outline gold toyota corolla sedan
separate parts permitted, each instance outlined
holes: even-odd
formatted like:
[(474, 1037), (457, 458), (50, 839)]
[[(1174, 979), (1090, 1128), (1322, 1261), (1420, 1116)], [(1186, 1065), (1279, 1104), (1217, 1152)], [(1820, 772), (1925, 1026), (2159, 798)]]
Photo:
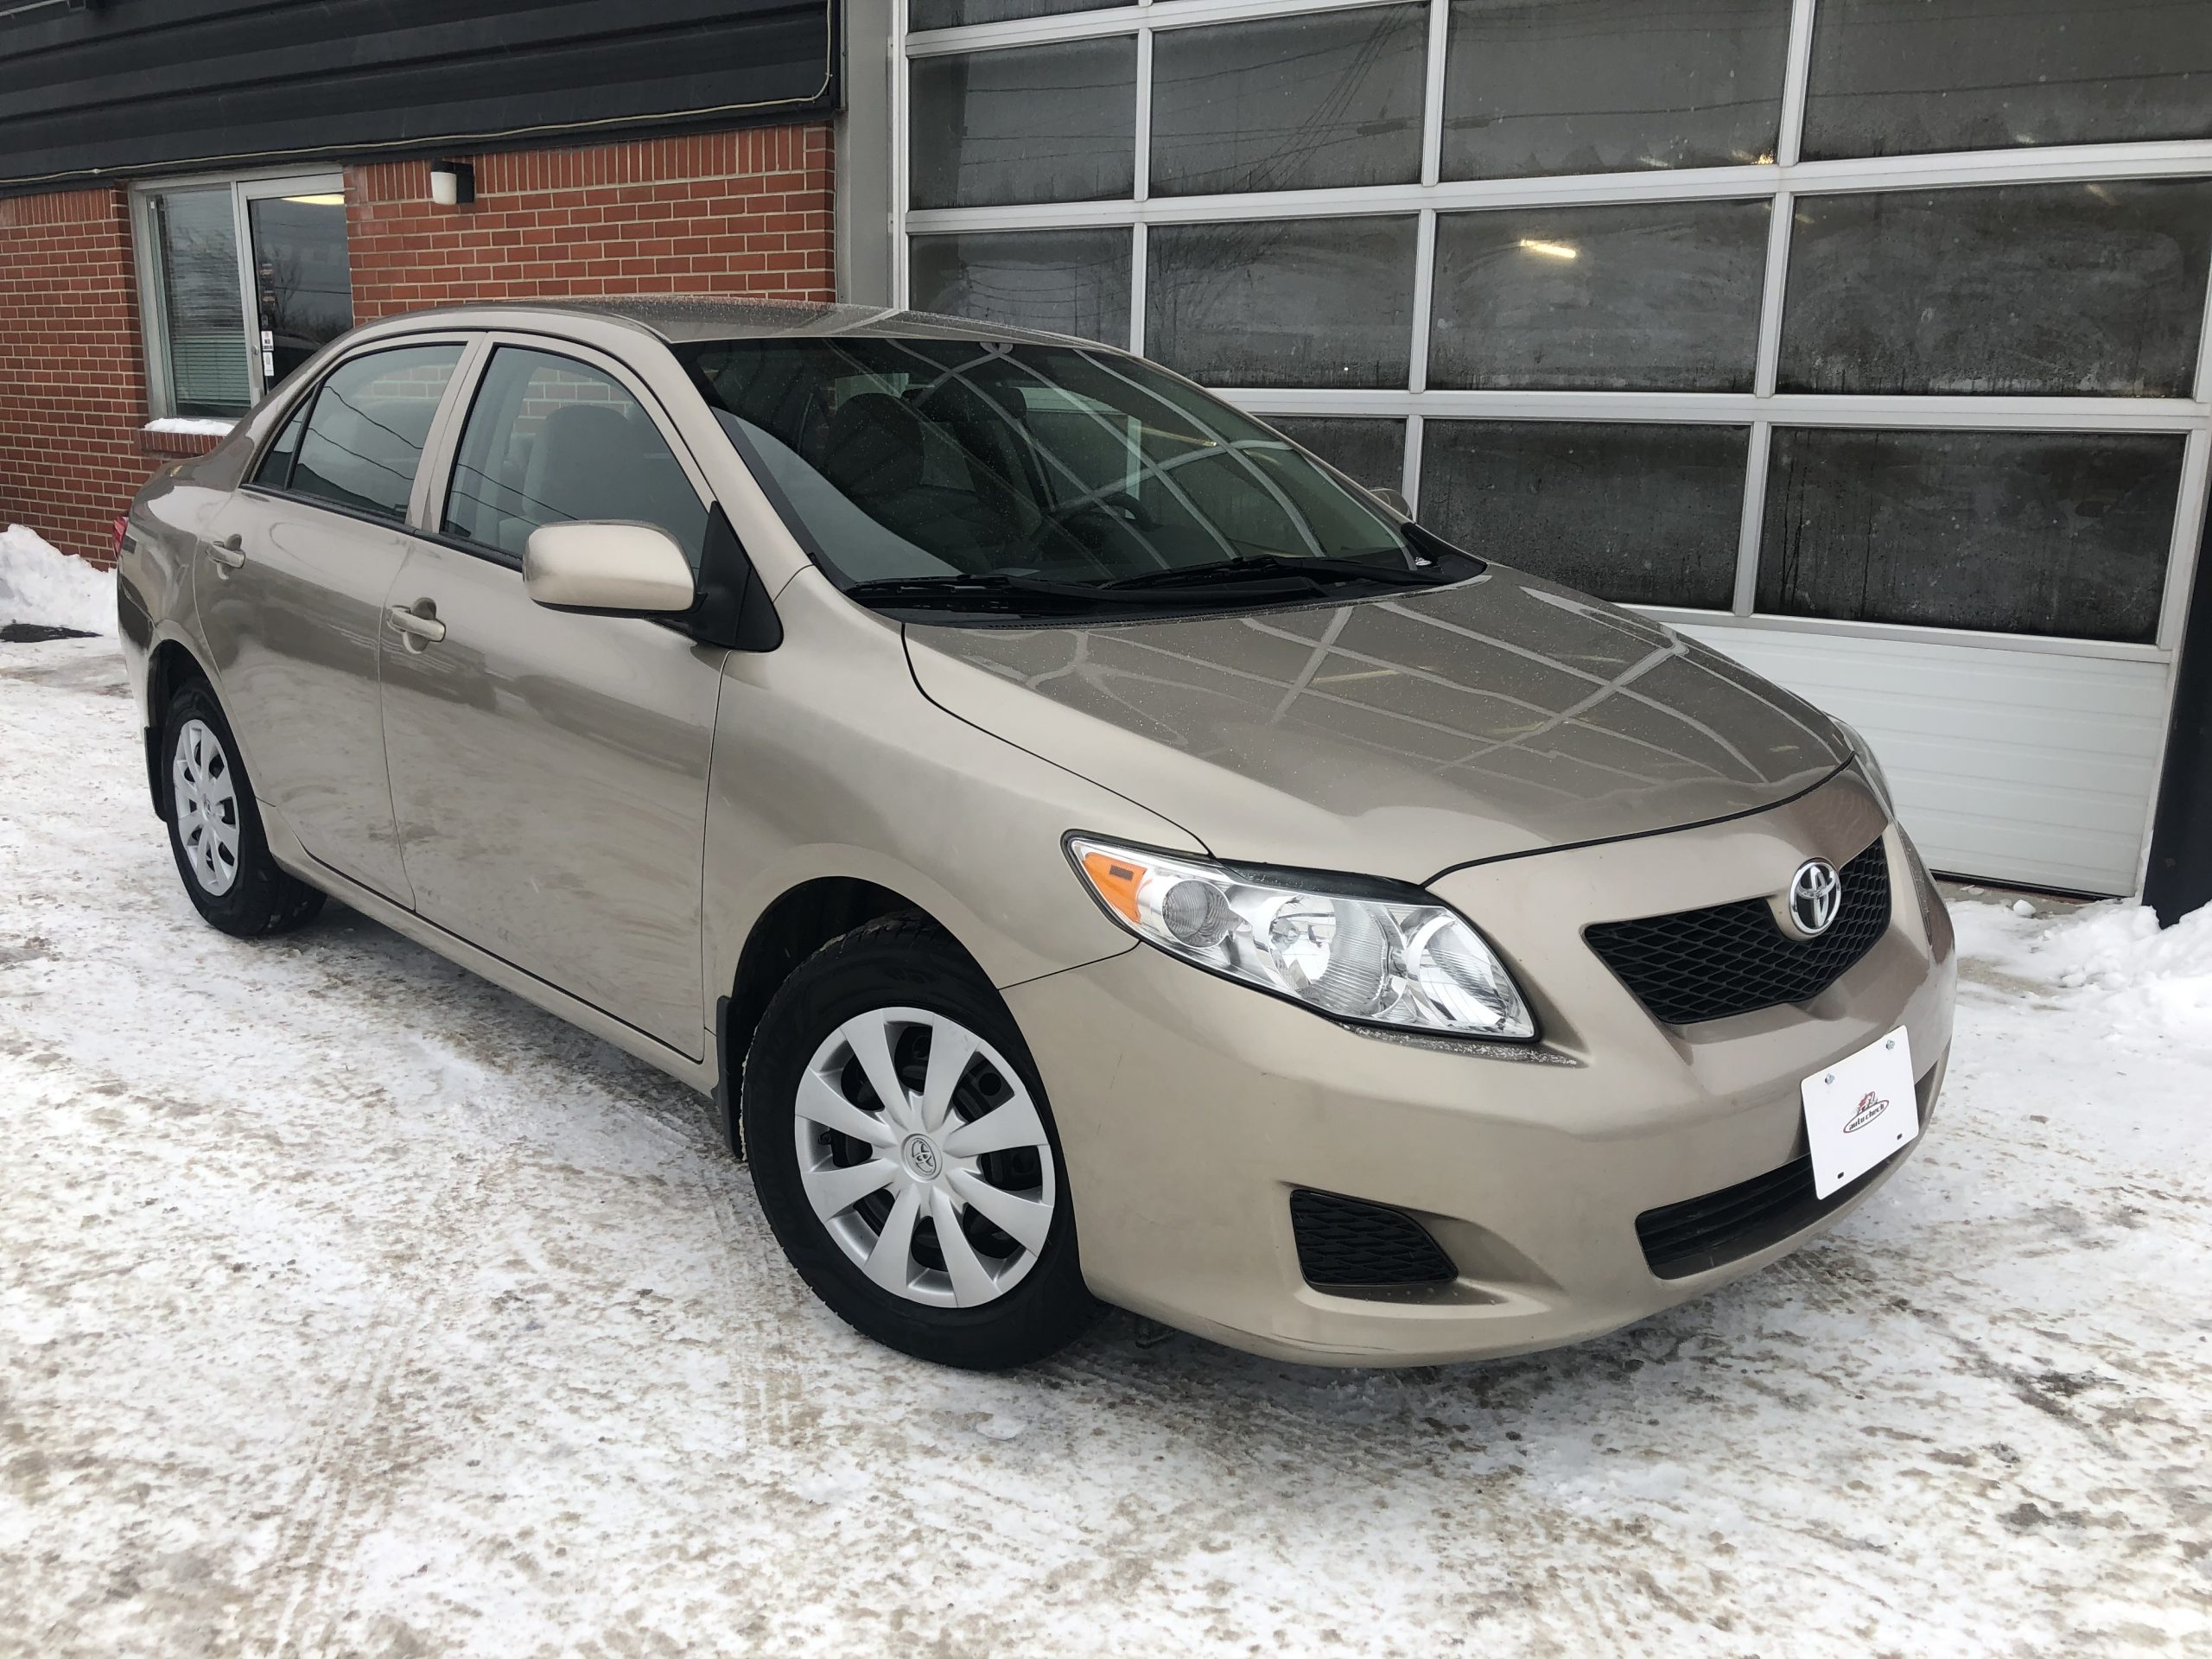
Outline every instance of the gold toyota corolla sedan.
[(165, 468), (132, 507), (120, 568), (122, 624), (159, 811), (188, 895), (210, 924), (245, 938), (300, 925), (331, 895), (707, 1092), (792, 1264), (829, 1306), (868, 1336), (932, 1361), (1003, 1368), (1052, 1352), (1109, 1302), (1260, 1354), (1326, 1363), (1428, 1363), (1536, 1350), (1609, 1331), (1775, 1260), (1843, 1215), (1907, 1157), (1935, 1101), (1952, 1034), (1954, 936), (1872, 759), (1850, 728), (1663, 626), (1449, 545), (1258, 422), (1141, 358), (1084, 341), (917, 315), (643, 301), (424, 313), (362, 327), (325, 349), (205, 458)]

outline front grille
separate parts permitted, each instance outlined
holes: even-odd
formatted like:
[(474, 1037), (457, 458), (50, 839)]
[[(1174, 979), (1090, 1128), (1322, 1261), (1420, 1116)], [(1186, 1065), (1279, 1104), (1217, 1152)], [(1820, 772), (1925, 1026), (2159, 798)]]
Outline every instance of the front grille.
[(1290, 1207), (1300, 1268), (1306, 1281), (1317, 1287), (1384, 1287), (1446, 1283), (1457, 1277), (1453, 1263), (1418, 1222), (1400, 1211), (1371, 1203), (1309, 1189), (1297, 1189), (1291, 1194)]
[(1644, 1212), (1636, 1220), (1638, 1237), (1652, 1274), (1660, 1279), (1675, 1279), (1713, 1269), (1777, 1243), (1846, 1203), (1912, 1148), (1910, 1144), (1825, 1199), (1817, 1198), (1810, 1155), (1802, 1156), (1777, 1169), (1725, 1189)]
[(1681, 1026), (1809, 1000), (1826, 989), (1861, 958), (1889, 926), (1891, 896), (1886, 848), (1878, 839), (1841, 868), (1841, 907), (1830, 928), (1817, 938), (1800, 941), (1783, 933), (1764, 899), (1752, 899), (1630, 921), (1592, 925), (1584, 933), (1593, 950), (1656, 1018), (1666, 1024)]

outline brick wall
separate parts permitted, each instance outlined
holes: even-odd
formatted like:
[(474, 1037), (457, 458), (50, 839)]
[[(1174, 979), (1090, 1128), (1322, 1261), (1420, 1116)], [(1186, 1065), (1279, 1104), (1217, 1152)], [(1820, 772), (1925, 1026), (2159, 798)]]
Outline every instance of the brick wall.
[(120, 189), (101, 188), (0, 200), (0, 521), (27, 524), (57, 546), (105, 564), (111, 555), (111, 522), (154, 469), (138, 442), (146, 403), (127, 199)]
[[(355, 321), (423, 308), (477, 300), (667, 292), (819, 300), (834, 298), (831, 130), (813, 123), (586, 147), (474, 156), (476, 201), (449, 208), (430, 203), (427, 161), (365, 163), (345, 169)], [(59, 547), (106, 563), (113, 522), (163, 456), (202, 452), (213, 439), (143, 433), (149, 414), (126, 194), (109, 188), (0, 199), (0, 520), (26, 523)]]
[(810, 123), (593, 147), (474, 156), (476, 201), (448, 208), (430, 203), (428, 162), (376, 162), (346, 169), (347, 219), (357, 322), (424, 307), (473, 301), (671, 292), (826, 300), (833, 297), (830, 127)]

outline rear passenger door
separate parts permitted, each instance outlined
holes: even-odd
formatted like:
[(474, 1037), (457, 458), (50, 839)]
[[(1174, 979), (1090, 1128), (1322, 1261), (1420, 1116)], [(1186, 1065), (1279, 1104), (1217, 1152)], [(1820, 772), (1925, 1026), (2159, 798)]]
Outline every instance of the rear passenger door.
[(373, 347), (340, 362), (284, 424), (246, 481), (209, 524), (195, 583), (200, 620), (227, 715), (240, 740), (255, 791), (317, 861), (388, 898), (409, 901), (386, 772), (378, 700), (378, 654), (386, 596), (409, 552), (406, 522), (425, 443), (466, 347), (463, 337), (448, 336)]
[(664, 528), (698, 568), (710, 509), (704, 481), (639, 385), (615, 361), (569, 343), (498, 335), (468, 397), (437, 442), (448, 454), (390, 600), (433, 628), (386, 632), (383, 648), (384, 731), (406, 872), (426, 918), (695, 1058), (705, 1053), (700, 905), (708, 772), (723, 652), (649, 619), (562, 613), (533, 605), (524, 590), (521, 556), (531, 529), (575, 519), (627, 519)]

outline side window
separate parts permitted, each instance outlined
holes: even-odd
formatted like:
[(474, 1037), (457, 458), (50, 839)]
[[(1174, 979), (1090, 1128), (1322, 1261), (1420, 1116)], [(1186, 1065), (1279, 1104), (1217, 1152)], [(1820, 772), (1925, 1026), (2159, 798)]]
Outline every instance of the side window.
[(273, 489), (289, 488), (296, 455), (314, 399), (311, 394), (301, 400), (298, 409), (289, 417), (276, 440), (265, 452), (254, 474), (252, 482)]
[(343, 363), (324, 380), (315, 399), (291, 472), (290, 490), (360, 512), (396, 520), (403, 519), (429, 428), (462, 348), (457, 342), (385, 350)]
[(577, 520), (620, 520), (652, 524), (667, 531), (698, 568), (709, 514), (670, 447), (639, 403), (617, 380), (577, 360), (523, 348), (502, 346), (491, 359), (462, 434), (442, 522), (446, 533), (519, 557), (531, 531), (542, 524)]

